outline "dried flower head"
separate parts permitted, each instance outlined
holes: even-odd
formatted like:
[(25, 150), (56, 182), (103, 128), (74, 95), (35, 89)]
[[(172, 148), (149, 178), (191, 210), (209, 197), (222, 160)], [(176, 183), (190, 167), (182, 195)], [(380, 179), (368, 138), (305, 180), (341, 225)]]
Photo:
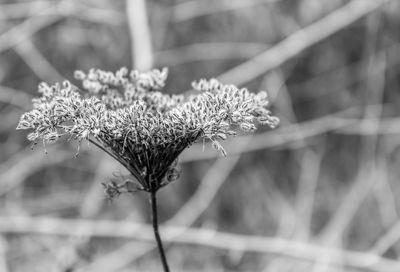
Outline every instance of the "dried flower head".
[[(153, 192), (179, 177), (176, 167), (177, 158), (182, 151), (200, 138), (211, 140), (213, 147), (224, 155), (227, 155), (219, 141), (236, 134), (237, 129), (247, 132), (254, 131), (257, 123), (265, 124), (272, 128), (278, 125), (279, 120), (266, 109), (268, 101), (266, 92), (250, 93), (247, 89), (223, 84), (214, 79), (208, 80), (202, 79), (192, 84), (196, 93), (188, 96), (163, 94), (161, 91), (165, 85), (167, 74), (167, 68), (143, 73), (134, 70), (129, 72), (125, 67), (115, 73), (94, 69), (86, 73), (77, 70), (75, 77), (83, 82), (83, 91), (66, 81), (61, 85), (57, 84), (50, 86), (45, 83), (39, 85), (40, 98), (33, 99), (33, 109), (22, 115), (17, 129), (30, 129), (34, 130), (28, 136), (29, 140), (35, 142), (40, 139), (45, 143), (54, 142), (64, 135), (79, 141), (88, 140), (105, 151), (125, 166), (136, 179), (141, 190)], [(106, 187), (111, 193), (118, 193), (117, 186)]]

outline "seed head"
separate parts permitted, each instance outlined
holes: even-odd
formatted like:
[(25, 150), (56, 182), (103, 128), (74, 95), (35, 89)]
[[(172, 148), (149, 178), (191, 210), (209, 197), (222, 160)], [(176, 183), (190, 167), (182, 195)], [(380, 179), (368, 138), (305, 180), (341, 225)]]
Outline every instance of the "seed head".
[[(178, 178), (179, 174), (176, 168), (176, 162), (180, 153), (200, 138), (210, 140), (215, 149), (226, 155), (226, 152), (219, 141), (236, 134), (237, 129), (246, 132), (255, 131), (257, 123), (265, 124), (272, 128), (278, 125), (279, 119), (271, 115), (266, 108), (268, 101), (266, 92), (252, 93), (245, 88), (238, 88), (233, 85), (225, 85), (214, 79), (208, 80), (202, 79), (192, 84), (196, 93), (188, 96), (164, 94), (160, 91), (164, 88), (167, 75), (167, 68), (143, 73), (122, 68), (115, 73), (95, 69), (91, 69), (88, 73), (77, 71), (74, 76), (82, 82), (83, 90), (78, 89), (68, 81), (50, 86), (44, 82), (38, 86), (41, 97), (33, 99), (33, 109), (22, 116), (16, 129), (29, 129), (33, 131), (28, 136), (29, 140), (35, 142), (40, 139), (45, 143), (55, 142), (64, 135), (68, 135), (70, 139), (87, 140), (92, 142), (123, 164), (137, 180), (142, 190), (155, 191)], [(116, 186), (106, 188), (111, 192)]]

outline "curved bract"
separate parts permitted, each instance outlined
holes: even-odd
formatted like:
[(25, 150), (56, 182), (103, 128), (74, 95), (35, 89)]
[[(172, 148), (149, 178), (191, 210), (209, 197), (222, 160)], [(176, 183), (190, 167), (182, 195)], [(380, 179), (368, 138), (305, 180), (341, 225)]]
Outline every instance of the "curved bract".
[(176, 161), (182, 151), (200, 138), (209, 139), (212, 143), (213, 147), (225, 155), (225, 151), (219, 141), (236, 134), (236, 129), (247, 132), (254, 131), (257, 123), (265, 124), (272, 128), (276, 127), (280, 121), (266, 109), (268, 101), (266, 92), (251, 93), (246, 89), (220, 83), (216, 79), (206, 80), (202, 79), (192, 84), (195, 93), (186, 97), (182, 95), (171, 95), (162, 93), (167, 77), (167, 68), (143, 73), (134, 70), (129, 72), (125, 67), (115, 73), (92, 69), (87, 73), (77, 71), (74, 76), (83, 83), (83, 90), (78, 89), (68, 81), (50, 86), (45, 83), (39, 85), (40, 98), (33, 99), (33, 109), (22, 115), (17, 129), (29, 129), (34, 130), (28, 136), (29, 140), (35, 142), (40, 139), (46, 142), (54, 142), (65, 134), (79, 141), (88, 140), (94, 143), (124, 165), (136, 178), (139, 184), (139, 189), (147, 191), (156, 191), (178, 176), (175, 169)]

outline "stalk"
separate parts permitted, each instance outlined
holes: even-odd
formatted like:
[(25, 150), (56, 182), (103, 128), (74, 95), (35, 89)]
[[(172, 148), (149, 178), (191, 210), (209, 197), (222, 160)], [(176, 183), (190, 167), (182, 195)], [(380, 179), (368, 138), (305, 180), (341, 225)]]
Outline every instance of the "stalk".
[(158, 226), (158, 216), (157, 205), (156, 192), (157, 191), (153, 190), (150, 193), (150, 200), (152, 212), (152, 224), (154, 233), (162, 264), (164, 272), (168, 272), (170, 271), (168, 265), (163, 246), (161, 238), (159, 233)]

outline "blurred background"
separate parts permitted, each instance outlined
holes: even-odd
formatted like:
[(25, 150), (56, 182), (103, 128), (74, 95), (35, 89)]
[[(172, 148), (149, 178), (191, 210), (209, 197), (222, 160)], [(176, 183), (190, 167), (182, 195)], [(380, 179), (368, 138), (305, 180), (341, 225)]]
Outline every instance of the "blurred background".
[(150, 222), (147, 194), (122, 195), (111, 203), (105, 196), (101, 182), (123, 181), (127, 171), (93, 146), (82, 144), (79, 156), (75, 157), (78, 144), (73, 142), (46, 145), (48, 155), (40, 144), (33, 149), (26, 139), (27, 131), (15, 131), (20, 115), (31, 108), (31, 98), (37, 96), (37, 85), (42, 81), (53, 83), (68, 79), (73, 81), (73, 71), (94, 68), (114, 71), (122, 66), (144, 70), (165, 66), (169, 68), (168, 93), (190, 92), (190, 82), (200, 78), (218, 77), (221, 81), (248, 87), (251, 91), (268, 90), (271, 109), (281, 120), (280, 128), (271, 131), (261, 127), (254, 135), (240, 135), (223, 143), (229, 157), (223, 158), (208, 145), (203, 152), (201, 143), (195, 144), (181, 156), (181, 178), (159, 192), (161, 234), (167, 246), (167, 255), (172, 271), (377, 271), (400, 271), (400, 223), (399, 218), (400, 196), (400, 92), (400, 2), (384, 0), (158, 0), (144, 1), (70, 0), (32, 1), (0, 0), (0, 271), (161, 271)]

